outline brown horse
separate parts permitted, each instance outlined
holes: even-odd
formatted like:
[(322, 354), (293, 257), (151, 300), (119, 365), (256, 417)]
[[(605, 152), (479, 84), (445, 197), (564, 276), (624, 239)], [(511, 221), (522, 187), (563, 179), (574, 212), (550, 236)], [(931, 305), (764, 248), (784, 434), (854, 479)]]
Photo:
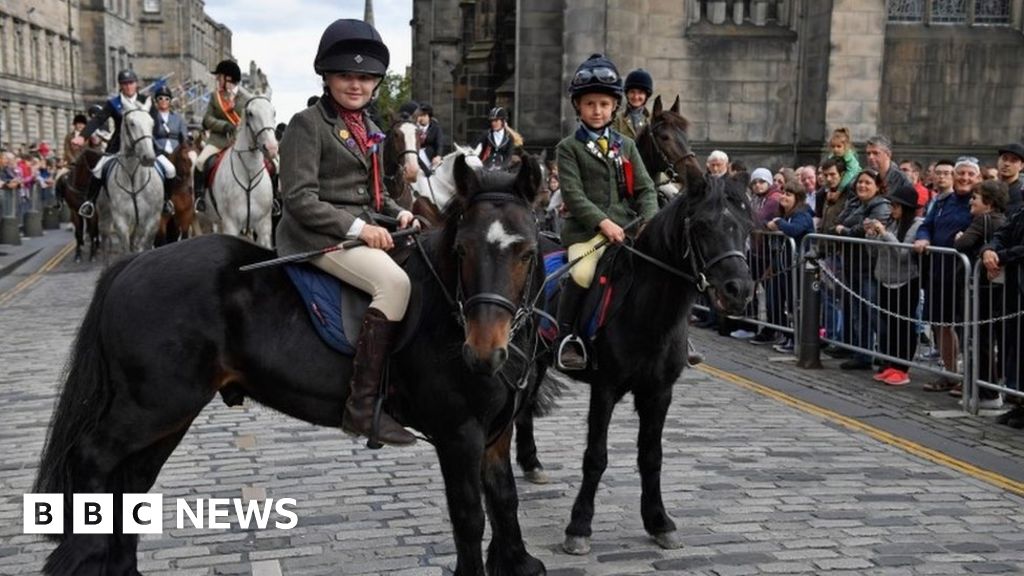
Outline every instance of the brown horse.
[(76, 238), (75, 262), (82, 262), (82, 249), (84, 242), (84, 234), (87, 228), (90, 239), (90, 253), (89, 260), (94, 262), (100, 245), (100, 239), (98, 223), (98, 215), (88, 219), (82, 218), (78, 213), (80, 206), (84, 203), (92, 177), (91, 171), (102, 156), (102, 152), (89, 148), (84, 148), (66, 172), (57, 180), (55, 187), (58, 198), (63, 198), (69, 208)]
[(168, 157), (176, 169), (176, 176), (166, 185), (170, 187), (170, 199), (174, 208), (174, 215), (162, 213), (156, 242), (157, 246), (187, 238), (194, 218), (193, 165), (196, 155), (195, 150), (188, 142), (184, 142)]

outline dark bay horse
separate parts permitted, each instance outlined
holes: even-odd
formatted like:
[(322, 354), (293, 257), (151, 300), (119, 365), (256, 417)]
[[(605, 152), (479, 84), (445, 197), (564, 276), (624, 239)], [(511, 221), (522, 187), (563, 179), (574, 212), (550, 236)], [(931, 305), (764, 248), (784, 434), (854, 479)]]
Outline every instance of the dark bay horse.
[(180, 144), (168, 158), (175, 167), (176, 177), (166, 184), (170, 189), (170, 199), (174, 209), (174, 215), (162, 213), (157, 236), (157, 246), (188, 238), (194, 217), (193, 165), (196, 154), (195, 149), (187, 141)]
[[(687, 145), (687, 137), (688, 121), (679, 113), (680, 104), (678, 95), (669, 110), (663, 110), (660, 94), (655, 100), (651, 120), (638, 135), (636, 141), (637, 147), (648, 173), (654, 178), (663, 173), (671, 183), (681, 186), (683, 175), (678, 173), (674, 167), (674, 159), (667, 155), (665, 150), (669, 149), (680, 150)], [(659, 207), (663, 207), (671, 201), (669, 195), (662, 191), (659, 186), (658, 197)]]
[(90, 261), (94, 261), (100, 246), (100, 239), (98, 223), (98, 215), (88, 219), (82, 218), (77, 212), (84, 202), (87, 195), (92, 176), (91, 171), (103, 154), (99, 151), (86, 147), (82, 151), (70, 166), (68, 171), (55, 183), (56, 193), (59, 198), (63, 198), (70, 211), (76, 242), (74, 261), (81, 262), (85, 235), (87, 231), (90, 239)]
[[(642, 488), (641, 513), (646, 531), (664, 548), (678, 548), (674, 523), (665, 510), (661, 496), (662, 434), (675, 383), (687, 364), (687, 333), (689, 312), (697, 295), (705, 290), (717, 306), (728, 313), (740, 313), (752, 295), (753, 285), (744, 255), (745, 242), (753, 225), (751, 211), (742, 187), (730, 187), (721, 179), (705, 178), (681, 132), (662, 134), (657, 114), (651, 128), (660, 150), (685, 186), (680, 194), (648, 222), (633, 244), (608, 248), (597, 271), (612, 288), (603, 326), (599, 328), (589, 346), (593, 358), (588, 369), (566, 374), (590, 385), (587, 445), (583, 459), (583, 477), (562, 548), (571, 555), (589, 553), (596, 490), (607, 465), (608, 430), (615, 405), (628, 393), (632, 393), (639, 417), (638, 462)], [(527, 414), (518, 419), (517, 458), (523, 468), (539, 466)], [(541, 379), (553, 358), (549, 353), (536, 371)]]
[[(114, 535), (71, 534), (69, 523), (44, 568), (45, 574), (137, 575), (137, 536), (121, 534), (120, 494), (146, 492), (198, 413), (222, 389), (231, 385), (251, 399), (316, 425), (340, 427), (353, 360), (331, 350), (318, 336), (284, 269), (275, 266), (242, 273), (238, 267), (271, 259), (274, 253), (236, 237), (210, 234), (118, 260), (102, 275), (76, 340), (43, 455), (35, 492), (63, 493), (69, 504), (72, 493), (114, 493)], [(458, 173), (459, 198), (449, 210), (446, 227), (426, 234), (422, 251), (412, 253), (404, 265), (421, 304), (418, 319), (408, 316), (412, 338), (391, 356), (388, 407), (399, 421), (424, 433), (435, 446), (442, 470), (457, 555), (456, 574), (477, 576), (486, 573), (481, 547), (486, 509), (493, 532), (485, 567), (490, 574), (540, 575), (545, 566), (526, 551), (517, 517), (518, 501), (509, 458), (511, 427), (521, 383), (528, 382), (534, 359), (518, 352), (535, 350), (536, 332), (531, 308), (544, 274), (537, 255), (538, 231), (529, 207), (541, 178), (536, 162), (527, 162), (517, 174), (475, 174), (462, 163)], [(165, 318), (195, 318), (206, 321), (165, 323)]]

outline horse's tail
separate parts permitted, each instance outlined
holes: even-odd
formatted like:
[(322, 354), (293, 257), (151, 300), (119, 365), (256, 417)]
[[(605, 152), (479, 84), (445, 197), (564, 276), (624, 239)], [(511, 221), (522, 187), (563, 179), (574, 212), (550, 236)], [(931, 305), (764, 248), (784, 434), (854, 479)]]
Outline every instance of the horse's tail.
[(115, 261), (99, 278), (92, 301), (79, 330), (72, 351), (72, 355), (65, 369), (64, 383), (57, 400), (34, 488), (34, 493), (59, 493), (68, 496), (76, 491), (74, 479), (79, 475), (71, 456), (83, 436), (95, 428), (97, 424), (108, 412), (112, 394), (100, 336), (103, 311), (111, 285), (132, 260), (134, 256), (128, 256)]

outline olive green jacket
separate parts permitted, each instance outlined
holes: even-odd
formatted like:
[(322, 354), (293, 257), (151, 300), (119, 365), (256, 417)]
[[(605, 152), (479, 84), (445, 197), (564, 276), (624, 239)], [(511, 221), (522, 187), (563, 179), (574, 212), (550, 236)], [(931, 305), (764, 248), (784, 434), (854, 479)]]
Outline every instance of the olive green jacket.
[[(635, 141), (639, 135), (634, 129), (633, 124), (629, 118), (628, 106), (615, 116), (612, 126), (613, 129)], [(650, 113), (645, 106), (642, 110), (645, 127), (650, 121)]]
[[(581, 127), (575, 134), (564, 139), (557, 145), (556, 154), (563, 199), (569, 213), (560, 235), (564, 246), (589, 240), (598, 232), (598, 224), (607, 217), (622, 227), (638, 216), (648, 222), (657, 211), (657, 196), (653, 183), (645, 168), (634, 141), (610, 129), (612, 159), (601, 154), (585, 129)], [(631, 166), (634, 190), (632, 199), (620, 194), (618, 159)]]
[[(203, 121), (203, 128), (209, 132), (205, 143), (222, 150), (233, 142), (235, 133), (238, 127), (231, 122), (218, 101), (216, 91), (211, 93)], [(240, 121), (244, 121), (244, 113), (245, 107), (252, 94), (239, 85), (235, 98), (234, 111), (238, 114)]]
[[(277, 251), (281, 256), (323, 248), (340, 243), (359, 216), (373, 211), (374, 186), (373, 182), (372, 153), (360, 150), (328, 97), (293, 116), (280, 145), (280, 178), (283, 213), (276, 232)], [(390, 216), (397, 216), (401, 209), (390, 197), (382, 182), (377, 181), (383, 202), (381, 212)], [(367, 131), (371, 138), (381, 130), (364, 114)]]

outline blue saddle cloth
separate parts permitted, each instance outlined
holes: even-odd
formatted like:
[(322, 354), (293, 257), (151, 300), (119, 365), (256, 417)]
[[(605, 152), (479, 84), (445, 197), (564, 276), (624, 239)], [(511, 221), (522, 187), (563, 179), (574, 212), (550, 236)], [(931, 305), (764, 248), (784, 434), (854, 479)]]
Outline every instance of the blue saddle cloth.
[[(577, 334), (588, 339), (594, 338), (597, 332), (603, 325), (613, 295), (611, 286), (603, 277), (597, 277), (587, 294), (585, 302), (582, 307), (581, 317), (577, 321)], [(545, 254), (543, 258), (546, 277), (568, 262), (567, 250), (562, 249)], [(554, 308), (554, 301), (560, 292), (559, 281), (553, 280), (544, 285), (544, 309), (549, 311)], [(558, 326), (543, 316), (539, 328), (540, 336), (552, 342), (558, 336)]]
[(347, 298), (352, 296), (352, 292), (342, 290), (341, 281), (308, 264), (291, 264), (285, 266), (285, 270), (300, 294), (305, 304), (313, 325), (323, 340), (334, 349), (345, 355), (354, 355), (355, 349), (353, 342), (359, 334), (353, 333), (351, 338), (346, 333), (342, 304), (343, 292)]

